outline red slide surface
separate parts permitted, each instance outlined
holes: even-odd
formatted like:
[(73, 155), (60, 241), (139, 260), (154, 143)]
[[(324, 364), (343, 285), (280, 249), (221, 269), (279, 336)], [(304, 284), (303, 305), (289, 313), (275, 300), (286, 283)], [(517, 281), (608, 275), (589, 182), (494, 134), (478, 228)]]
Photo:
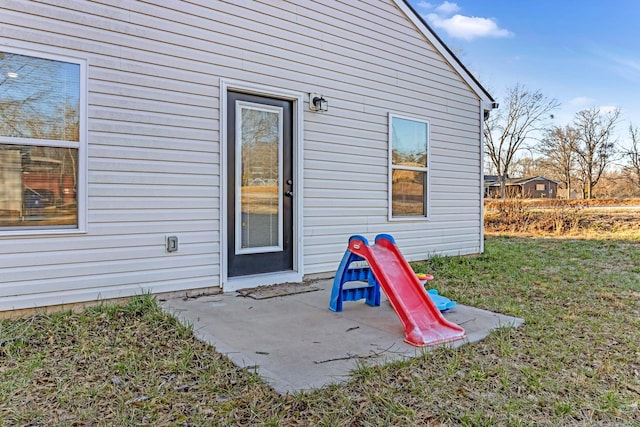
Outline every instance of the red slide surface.
[(433, 303), (409, 264), (400, 252), (395, 243), (384, 235), (380, 235), (376, 239), (375, 245), (369, 246), (363, 240), (353, 239), (349, 242), (349, 250), (367, 261), (372, 272), (404, 325), (405, 341), (410, 344), (416, 346), (434, 345), (464, 338), (465, 332), (463, 328), (445, 319)]

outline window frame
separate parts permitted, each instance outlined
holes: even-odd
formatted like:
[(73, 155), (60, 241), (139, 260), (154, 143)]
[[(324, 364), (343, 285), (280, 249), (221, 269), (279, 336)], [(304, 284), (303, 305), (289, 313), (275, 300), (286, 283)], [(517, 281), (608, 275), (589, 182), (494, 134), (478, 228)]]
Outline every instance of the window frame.
[[(422, 118), (389, 112), (388, 117), (388, 221), (427, 221), (431, 219), (431, 192), (430, 188), (431, 178), (431, 125), (429, 120)], [(426, 134), (427, 142), (426, 151), (427, 161), (425, 167), (397, 166), (393, 164), (393, 136), (392, 132), (394, 119), (408, 120), (426, 124)], [(419, 216), (393, 216), (393, 170), (403, 170), (424, 172), (425, 176), (425, 192), (423, 204), (424, 214)]]
[(87, 168), (88, 160), (87, 148), (88, 142), (88, 134), (87, 125), (88, 121), (87, 82), (87, 60), (83, 58), (19, 48), (8, 46), (1, 46), (0, 51), (2, 52), (79, 65), (79, 81), (79, 141), (71, 141), (0, 136), (0, 145), (18, 145), (78, 149), (78, 170), (76, 194), (77, 210), (77, 223), (76, 227), (54, 225), (44, 226), (35, 226), (29, 225), (0, 228), (0, 236), (68, 234), (87, 233), (87, 206), (88, 172)]

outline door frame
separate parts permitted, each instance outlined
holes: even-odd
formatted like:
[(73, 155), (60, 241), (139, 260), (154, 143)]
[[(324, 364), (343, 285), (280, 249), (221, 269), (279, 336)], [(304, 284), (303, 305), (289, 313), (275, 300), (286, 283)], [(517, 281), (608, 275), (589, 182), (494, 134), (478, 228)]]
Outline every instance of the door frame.
[[(297, 92), (258, 84), (220, 78), (220, 144), (220, 207), (220, 284), (224, 292), (231, 292), (240, 289), (289, 282), (301, 282), (303, 278), (303, 208), (303, 120), (304, 94)], [(293, 125), (292, 133), (293, 141), (293, 162), (292, 166), (294, 183), (293, 214), (293, 269), (289, 271), (234, 277), (228, 277), (227, 250), (228, 241), (226, 232), (227, 228), (227, 220), (226, 209), (228, 201), (226, 193), (227, 183), (227, 94), (228, 90), (292, 101)]]

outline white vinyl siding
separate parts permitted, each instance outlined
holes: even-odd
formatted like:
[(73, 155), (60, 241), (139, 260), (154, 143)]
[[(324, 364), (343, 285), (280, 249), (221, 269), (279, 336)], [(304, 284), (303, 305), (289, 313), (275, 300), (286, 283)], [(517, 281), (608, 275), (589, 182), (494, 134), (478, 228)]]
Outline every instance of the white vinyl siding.
[[(187, 2), (73, 1), (34, 2), (23, 0), (6, 0), (0, 7), (1, 42), (4, 46), (88, 59), (88, 226), (86, 235), (60, 236), (0, 237), (0, 310), (131, 295), (145, 291), (159, 292), (220, 286), (220, 79), (229, 79), (304, 94), (321, 92), (330, 104), (327, 113), (304, 111), (304, 188), (296, 194), (304, 197), (303, 262), (305, 274), (334, 272), (352, 234), (392, 233), (408, 260), (423, 259), (430, 255), (479, 253), (481, 246), (481, 99), (392, 0), (337, 1), (310, 2), (305, 0), (234, 2), (196, 0)], [(430, 118), (430, 222), (389, 222), (388, 218), (388, 110), (412, 117)], [(179, 237), (179, 252), (168, 254), (164, 248), (167, 234)]]

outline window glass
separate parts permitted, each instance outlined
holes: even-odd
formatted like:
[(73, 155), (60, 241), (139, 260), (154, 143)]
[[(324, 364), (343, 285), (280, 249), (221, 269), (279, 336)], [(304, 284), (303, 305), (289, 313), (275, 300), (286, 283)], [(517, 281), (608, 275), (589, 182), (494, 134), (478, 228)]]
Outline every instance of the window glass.
[(425, 214), (424, 208), (425, 204), (426, 173), (422, 172), (395, 169), (392, 173), (392, 210), (394, 216), (421, 216)]
[(14, 226), (77, 225), (77, 190), (78, 150), (72, 148), (0, 145), (0, 227)]
[(414, 119), (402, 118), (390, 115), (390, 154), (391, 162), (390, 167), (391, 217), (427, 217), (428, 195), (428, 122)]
[(392, 121), (392, 160), (394, 165), (425, 167), (427, 166), (427, 123), (394, 117)]
[(536, 184), (536, 190), (539, 191), (545, 191), (545, 184)]
[(0, 131), (0, 136), (45, 139), (68, 141), (79, 141), (80, 65), (10, 53), (0, 53)]
[(239, 154), (236, 158), (239, 163), (236, 167), (240, 172), (240, 208), (237, 213), (236, 224), (240, 224), (239, 235), (235, 240), (241, 244), (236, 253), (263, 252), (281, 247), (282, 237), (282, 203), (280, 186), (282, 138), (282, 111), (278, 109), (270, 109), (263, 106), (240, 106), (237, 113), (241, 119), (239, 146)]
[(80, 146), (81, 139), (80, 64), (0, 51), (0, 230), (43, 228), (78, 228), (78, 183), (81, 165)]

